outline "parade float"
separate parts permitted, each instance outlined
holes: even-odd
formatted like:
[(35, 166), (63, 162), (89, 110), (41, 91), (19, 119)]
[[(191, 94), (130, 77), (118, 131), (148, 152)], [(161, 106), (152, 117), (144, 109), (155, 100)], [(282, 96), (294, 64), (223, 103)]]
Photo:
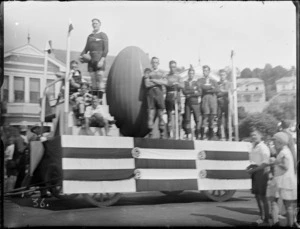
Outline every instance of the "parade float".
[(52, 137), (43, 142), (31, 142), (30, 168), (29, 177), (23, 187), (14, 193), (27, 193), (39, 182), (41, 188), (47, 189), (57, 198), (73, 198), (80, 194), (92, 204), (99, 207), (112, 205), (120, 199), (123, 193), (148, 192), (159, 191), (167, 195), (178, 195), (184, 191), (197, 191), (202, 192), (210, 199), (216, 201), (225, 201), (230, 199), (234, 194), (236, 190), (251, 190), (251, 179), (245, 168), (250, 164), (249, 159), (250, 143), (233, 141), (212, 141), (148, 138), (147, 117), (147, 109), (145, 101), (145, 93), (142, 82), (143, 70), (150, 65), (149, 57), (139, 47), (127, 47), (118, 54), (109, 72), (106, 89), (109, 112), (114, 117), (121, 136), (101, 136), (96, 128), (91, 127), (92, 135), (88, 135), (74, 124), (74, 120), (68, 99), (68, 79), (65, 83), (65, 98), (59, 100), (53, 108), (55, 113), (45, 114), (45, 110), (48, 105), (46, 96), (47, 88), (45, 90), (42, 106), (41, 119), (42, 124), (47, 119), (52, 119), (53, 123)]

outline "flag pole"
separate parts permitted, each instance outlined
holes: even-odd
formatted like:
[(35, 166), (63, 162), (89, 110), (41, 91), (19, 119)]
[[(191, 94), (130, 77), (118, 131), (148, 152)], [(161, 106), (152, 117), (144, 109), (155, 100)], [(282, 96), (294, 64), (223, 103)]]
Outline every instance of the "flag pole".
[(71, 43), (70, 35), (72, 23), (69, 19), (69, 26), (67, 40), (67, 45), (66, 62), (66, 69), (65, 82), (64, 99), (65, 103), (64, 104), (64, 122), (65, 126), (64, 130), (64, 134), (68, 134), (68, 124), (69, 106), (69, 72), (70, 54), (70, 41)]
[(42, 98), (41, 111), (41, 115), (40, 119), (41, 123), (41, 128), (43, 132), (43, 128), (45, 119), (45, 113), (46, 97), (46, 93), (44, 93), (44, 89), (46, 88), (46, 83), (48, 67), (48, 51), (50, 47), (48, 47), (48, 41), (47, 41), (45, 46), (44, 53), (44, 71), (43, 75), (42, 84), (41, 84), (43, 88), (40, 93), (40, 97)]
[(231, 58), (232, 64), (232, 74), (233, 92), (233, 105), (234, 121), (234, 125), (235, 141), (239, 141), (238, 123), (238, 114), (237, 97), (237, 92), (236, 75), (236, 69), (235, 69), (233, 57), (234, 57), (234, 50), (232, 50), (232, 54)]

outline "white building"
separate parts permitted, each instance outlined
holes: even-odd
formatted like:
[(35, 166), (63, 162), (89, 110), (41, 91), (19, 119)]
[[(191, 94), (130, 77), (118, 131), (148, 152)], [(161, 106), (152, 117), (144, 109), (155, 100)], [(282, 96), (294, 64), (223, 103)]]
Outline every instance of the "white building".
[[(66, 67), (65, 60), (66, 54), (66, 50), (56, 50), (51, 54), (48, 55), (48, 67), (45, 79), (44, 72), (45, 54), (43, 50), (40, 50), (29, 43), (29, 38), (27, 44), (4, 53), (4, 73), (3, 84), (1, 88), (1, 109), (2, 117), (1, 122), (3, 126), (14, 126), (25, 125), (32, 126), (38, 124), (40, 121), (40, 98), (42, 98), (45, 86), (57, 79), (55, 73), (61, 71), (66, 72)], [(85, 80), (90, 81), (90, 77), (87, 71), (87, 64), (83, 64), (79, 63), (79, 67)], [(58, 84), (55, 86), (50, 88), (49, 92), (55, 99), (59, 93), (60, 85)], [(106, 76), (115, 57), (108, 56), (106, 64)], [(71, 51), (71, 60), (78, 60), (80, 52)]]
[(292, 101), (296, 99), (296, 77), (294, 76), (290, 76), (292, 77), (284, 77), (276, 81), (276, 90), (277, 94), (270, 100), (273, 102), (277, 101), (275, 102), (283, 103)]
[(265, 96), (265, 88), (264, 81), (260, 79), (256, 78), (238, 78), (237, 81), (237, 92), (238, 106), (240, 107), (244, 107), (246, 112), (254, 113), (255, 112), (262, 112), (262, 111), (266, 105), (267, 104)]

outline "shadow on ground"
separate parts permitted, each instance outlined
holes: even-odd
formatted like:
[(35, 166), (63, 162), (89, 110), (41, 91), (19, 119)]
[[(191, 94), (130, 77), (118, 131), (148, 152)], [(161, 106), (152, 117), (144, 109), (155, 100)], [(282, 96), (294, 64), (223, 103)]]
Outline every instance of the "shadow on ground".
[(232, 211), (241, 213), (246, 214), (253, 215), (257, 215), (258, 217), (259, 213), (258, 209), (253, 208), (249, 208), (233, 207), (219, 206), (217, 207)]
[(236, 226), (251, 227), (252, 225), (247, 222), (242, 221), (230, 218), (227, 218), (215, 215), (207, 214), (192, 214), (190, 215), (197, 216), (206, 217), (214, 221), (219, 221), (219, 222), (227, 224), (231, 226)]

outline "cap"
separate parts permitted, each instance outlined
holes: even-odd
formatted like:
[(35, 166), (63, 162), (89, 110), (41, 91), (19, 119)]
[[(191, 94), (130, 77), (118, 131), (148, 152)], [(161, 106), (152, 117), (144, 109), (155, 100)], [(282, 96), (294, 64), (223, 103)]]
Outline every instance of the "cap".
[(275, 134), (274, 133), (273, 139), (276, 140), (277, 140), (286, 145), (288, 144), (289, 138), (287, 134), (283, 132), (279, 132)]
[(21, 126), (20, 127), (20, 132), (24, 132), (28, 130), (28, 127), (24, 125), (23, 125)]

